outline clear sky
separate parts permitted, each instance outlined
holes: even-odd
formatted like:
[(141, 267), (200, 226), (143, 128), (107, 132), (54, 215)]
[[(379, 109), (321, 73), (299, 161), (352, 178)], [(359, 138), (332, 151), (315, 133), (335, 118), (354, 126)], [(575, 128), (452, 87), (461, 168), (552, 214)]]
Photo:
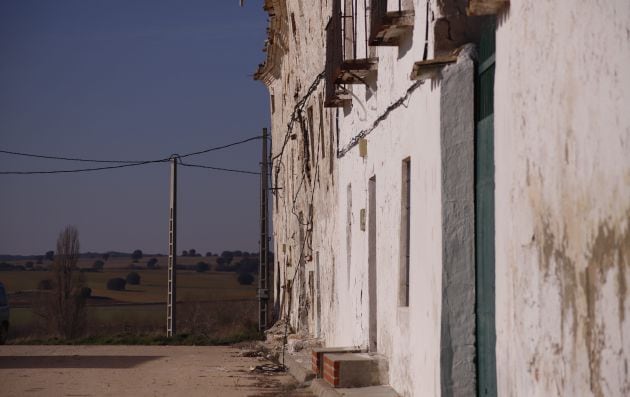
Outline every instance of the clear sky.
[[(102, 159), (143, 160), (196, 151), (258, 135), (269, 123), (268, 95), (263, 85), (251, 77), (263, 57), (266, 23), (261, 1), (247, 1), (242, 9), (237, 0), (5, 0), (0, 1), (0, 149), (41, 154)], [(116, 170), (77, 174), (0, 176), (0, 254), (40, 254), (54, 247), (58, 233), (68, 224), (78, 226), (82, 251), (130, 251), (138, 248), (150, 253), (167, 253), (169, 165), (161, 163)], [(180, 167), (179, 178), (179, 229), (178, 250), (194, 248), (199, 252), (240, 249), (257, 252), (259, 177)], [(190, 158), (191, 163), (259, 171), (260, 140), (227, 150)], [(93, 164), (21, 158), (0, 154), (0, 171), (86, 168)]]

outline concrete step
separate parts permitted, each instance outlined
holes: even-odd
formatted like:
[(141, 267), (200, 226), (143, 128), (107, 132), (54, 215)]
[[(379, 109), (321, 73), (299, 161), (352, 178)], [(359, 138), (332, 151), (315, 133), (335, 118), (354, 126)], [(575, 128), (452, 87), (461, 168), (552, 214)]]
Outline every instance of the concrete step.
[(324, 354), (329, 353), (355, 353), (364, 352), (360, 347), (354, 346), (349, 347), (328, 347), (312, 348), (312, 370), (318, 378), (323, 378), (323, 358)]
[(373, 386), (358, 388), (334, 388), (322, 379), (314, 379), (312, 382), (310, 387), (313, 394), (319, 397), (350, 397), (354, 396), (359, 397), (399, 397), (399, 395), (394, 389), (389, 386)]
[(382, 356), (365, 353), (325, 353), (323, 356), (323, 378), (327, 383), (336, 388), (356, 388), (372, 386), (386, 385), (389, 384), (387, 360)]
[(305, 351), (301, 353), (286, 354), (284, 358), (286, 367), (288, 368), (290, 374), (300, 383), (306, 383), (315, 378), (315, 373), (311, 369), (311, 356)]

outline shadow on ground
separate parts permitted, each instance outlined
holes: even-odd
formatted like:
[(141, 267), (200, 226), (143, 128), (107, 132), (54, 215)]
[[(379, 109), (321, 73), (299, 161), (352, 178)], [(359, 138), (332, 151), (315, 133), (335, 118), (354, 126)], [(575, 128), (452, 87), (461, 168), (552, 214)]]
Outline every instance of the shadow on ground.
[(27, 368), (31, 369), (46, 368), (98, 368), (121, 369), (127, 369), (135, 367), (139, 365), (162, 358), (162, 356), (117, 356), (109, 355), (87, 356), (80, 355), (62, 356), (4, 356), (0, 357), (0, 369), (23, 369)]

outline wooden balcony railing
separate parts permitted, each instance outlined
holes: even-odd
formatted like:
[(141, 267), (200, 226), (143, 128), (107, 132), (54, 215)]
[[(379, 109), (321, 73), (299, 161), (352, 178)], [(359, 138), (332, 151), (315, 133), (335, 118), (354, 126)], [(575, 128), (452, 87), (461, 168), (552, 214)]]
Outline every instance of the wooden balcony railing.
[[(325, 70), (326, 90), (325, 107), (340, 107), (350, 103), (350, 95), (341, 87), (345, 84), (367, 84), (367, 79), (377, 71), (377, 58), (367, 58), (368, 50), (367, 38), (365, 42), (365, 58), (357, 58), (357, 37), (356, 26), (357, 11), (354, 5), (351, 10), (346, 10), (346, 16), (341, 13), (341, 0), (333, 0), (332, 16), (326, 28), (326, 63)], [(367, 27), (367, 11), (364, 11), (364, 16)]]
[(414, 9), (404, 9), (402, 0), (397, 0), (397, 10), (393, 11), (388, 11), (388, 0), (370, 0), (370, 35), (369, 44), (373, 46), (397, 46), (400, 42), (400, 38), (413, 30), (414, 16)]

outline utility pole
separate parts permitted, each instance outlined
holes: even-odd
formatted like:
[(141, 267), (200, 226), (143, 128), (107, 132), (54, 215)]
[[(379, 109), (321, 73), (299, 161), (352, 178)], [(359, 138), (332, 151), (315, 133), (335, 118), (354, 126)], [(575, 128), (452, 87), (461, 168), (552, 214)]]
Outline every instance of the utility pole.
[(260, 196), (260, 218), (259, 265), (258, 300), (259, 298), (259, 331), (262, 332), (268, 328), (269, 314), (269, 265), (268, 261), (269, 257), (269, 235), (268, 212), (268, 170), (267, 141), (268, 137), (267, 128), (263, 128), (262, 151), (261, 173)]
[(171, 165), (170, 205), (169, 220), (169, 247), (168, 270), (167, 297), (167, 337), (173, 337), (176, 333), (176, 252), (177, 233), (176, 235), (177, 225), (177, 166), (178, 156), (174, 155), (170, 157)]

